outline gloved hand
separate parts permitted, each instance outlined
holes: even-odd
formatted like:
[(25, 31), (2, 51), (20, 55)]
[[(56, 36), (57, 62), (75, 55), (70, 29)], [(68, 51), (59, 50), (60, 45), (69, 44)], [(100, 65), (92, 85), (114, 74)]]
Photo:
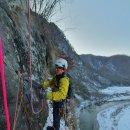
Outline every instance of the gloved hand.
[(50, 100), (54, 99), (53, 98), (52, 96), (53, 96), (52, 92), (47, 92), (46, 94), (46, 98)]
[(42, 85), (38, 85), (37, 84), (36, 89), (42, 89), (43, 88)]
[(43, 88), (42, 85), (33, 80), (32, 81), (32, 85), (35, 89), (39, 89)]
[(42, 99), (46, 98), (46, 92), (44, 91), (43, 90), (41, 94), (40, 92), (40, 97), (39, 95), (40, 99)]

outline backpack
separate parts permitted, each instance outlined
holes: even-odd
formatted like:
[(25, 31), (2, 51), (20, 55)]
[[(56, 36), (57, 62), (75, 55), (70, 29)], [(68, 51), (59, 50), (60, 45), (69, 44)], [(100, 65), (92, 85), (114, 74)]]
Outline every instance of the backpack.
[(67, 119), (69, 115), (68, 115), (71, 110), (70, 111), (71, 107), (69, 106), (72, 106), (72, 102), (71, 101), (73, 100), (70, 100), (74, 98), (74, 88), (72, 82), (72, 77), (69, 75), (71, 74), (65, 73), (62, 78), (64, 77), (68, 77), (69, 79), (69, 86), (67, 96), (65, 100), (63, 101), (63, 105), (61, 109), (60, 107), (60, 112), (61, 118), (62, 116), (65, 120), (66, 122), (67, 120)]
[(69, 86), (67, 95), (66, 99), (72, 99), (74, 96), (74, 89), (72, 83), (72, 76), (71, 78), (70, 74), (66, 73), (62, 74), (64, 75), (56, 76), (56, 86), (59, 84), (59, 80), (62, 78), (66, 77), (69, 78)]
[(70, 82), (69, 85), (67, 96), (66, 100), (67, 99), (72, 99), (74, 96), (74, 89), (72, 85), (72, 77), (69, 75), (71, 74), (65, 73), (63, 77), (68, 77)]

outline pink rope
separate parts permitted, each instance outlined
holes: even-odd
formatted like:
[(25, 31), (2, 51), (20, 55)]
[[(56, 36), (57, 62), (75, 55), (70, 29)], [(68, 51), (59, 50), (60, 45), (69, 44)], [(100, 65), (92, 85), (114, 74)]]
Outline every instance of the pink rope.
[(7, 97), (6, 88), (5, 81), (4, 68), (3, 58), (2, 49), (2, 40), (0, 36), (0, 67), (1, 81), (2, 87), (3, 99), (4, 109), (5, 113), (6, 123), (7, 130), (10, 130), (10, 124), (9, 115), (7, 101)]

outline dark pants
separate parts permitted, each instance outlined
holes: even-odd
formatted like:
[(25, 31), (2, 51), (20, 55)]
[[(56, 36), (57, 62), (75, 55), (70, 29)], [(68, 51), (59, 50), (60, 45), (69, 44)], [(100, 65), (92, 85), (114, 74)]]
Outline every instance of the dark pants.
[(60, 121), (61, 117), (60, 112), (60, 108), (64, 107), (63, 106), (63, 102), (59, 101), (61, 102), (53, 102), (53, 125), (55, 129), (55, 130), (59, 130), (60, 128)]

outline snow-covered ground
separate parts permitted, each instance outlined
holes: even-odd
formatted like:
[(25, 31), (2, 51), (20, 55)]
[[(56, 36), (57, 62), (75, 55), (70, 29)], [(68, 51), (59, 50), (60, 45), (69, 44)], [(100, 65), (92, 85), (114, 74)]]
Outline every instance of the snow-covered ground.
[[(46, 130), (46, 127), (49, 126), (53, 126), (53, 114), (52, 113), (53, 109), (51, 105), (51, 101), (48, 100), (47, 103), (48, 103), (49, 111), (48, 110), (49, 114), (48, 112), (48, 117), (45, 125), (43, 129), (44, 130)], [(62, 119), (61, 118), (60, 125), (60, 130), (69, 130), (65, 125), (65, 121)]]
[[(101, 111), (97, 114), (97, 118), (99, 125), (99, 130), (130, 130), (130, 101), (126, 102), (128, 103), (121, 103), (121, 101), (119, 105), (115, 105), (111, 107)], [(108, 101), (123, 100), (129, 100), (130, 98), (130, 87), (110, 87), (100, 91), (102, 93), (107, 94), (112, 96), (113, 95), (115, 96)]]
[(110, 94), (111, 95), (116, 94), (120, 94), (123, 93), (121, 94), (126, 93), (130, 94), (130, 86), (126, 87), (112, 86), (114, 87), (109, 87), (105, 89), (100, 90), (101, 93), (106, 94)]
[(123, 104), (119, 105), (116, 105), (112, 107), (106, 109), (98, 113), (97, 118), (97, 119), (99, 123), (99, 130), (130, 130), (130, 115), (129, 117), (130, 113), (130, 104)]
[(117, 101), (126, 100), (130, 99), (130, 87), (129, 86), (127, 87), (122, 86), (124, 87), (122, 87), (115, 86), (111, 87), (107, 87), (109, 88), (99, 90), (100, 93), (105, 94), (108, 96), (104, 98), (106, 101)]

